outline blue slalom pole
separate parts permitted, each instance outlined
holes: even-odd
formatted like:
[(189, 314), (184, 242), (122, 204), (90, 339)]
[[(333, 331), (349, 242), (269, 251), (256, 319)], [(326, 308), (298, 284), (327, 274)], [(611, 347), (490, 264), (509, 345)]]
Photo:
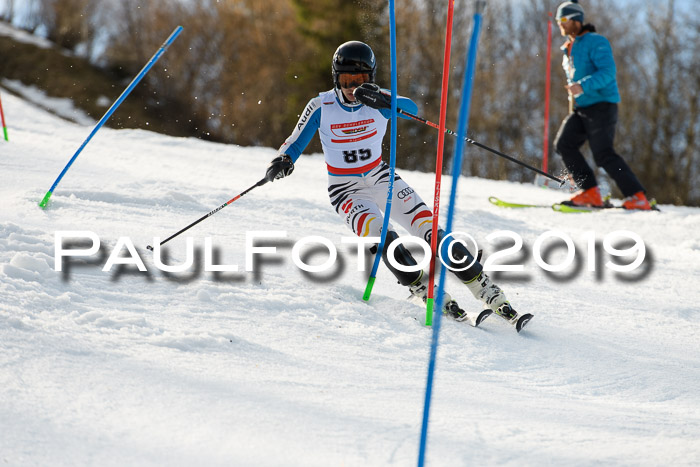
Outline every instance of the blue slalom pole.
[(91, 139), (104, 124), (151, 68), (182, 31), (182, 26), (177, 26), (168, 38), (162, 45), (119, 97), (112, 105), (98, 122), (87, 138), (81, 145), (66, 165), (42, 200), (39, 204), (40, 208), (45, 208), (53, 192), (65, 174)]
[[(485, 0), (477, 0), (474, 18), (474, 25), (467, 57), (467, 65), (463, 84), (461, 106), (460, 105), (457, 139), (453, 155), (451, 192), (446, 223), (445, 234), (446, 238), (452, 231), (452, 227), (456, 202), (457, 186), (461, 172), (463, 151), (465, 145), (472, 90), (476, 64), (478, 42), (481, 25), (481, 13), (485, 4)], [(424, 405), (418, 464), (419, 467), (424, 467), (427, 441), (429, 414), (432, 394), (432, 390), (442, 313), (441, 314), (447, 268), (443, 267), (440, 271), (438, 290), (436, 296), (436, 307), (437, 312), (434, 319)]]
[(390, 136), (391, 140), (390, 157), (390, 174), (386, 206), (384, 212), (384, 217), (382, 230), (380, 240), (374, 260), (373, 267), (363, 296), (363, 300), (368, 301), (375, 281), (378, 268), (382, 255), (388, 229), (392, 203), (393, 190), (395, 175), (396, 153), (397, 127), (397, 79), (396, 34), (395, 15), (394, 0), (389, 0), (390, 8), (390, 26), (391, 70), (391, 132)]

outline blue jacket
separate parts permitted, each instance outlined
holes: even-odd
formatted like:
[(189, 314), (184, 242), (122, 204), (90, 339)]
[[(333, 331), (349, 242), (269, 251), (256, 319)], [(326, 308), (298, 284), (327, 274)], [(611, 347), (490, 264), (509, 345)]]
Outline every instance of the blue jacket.
[(567, 76), (567, 83), (579, 83), (582, 87), (584, 93), (575, 98), (575, 107), (585, 107), (602, 102), (619, 103), (620, 99), (616, 77), (616, 68), (610, 43), (606, 38), (594, 32), (589, 32), (575, 38), (572, 45), (569, 40), (561, 49), (564, 53), (562, 65)]

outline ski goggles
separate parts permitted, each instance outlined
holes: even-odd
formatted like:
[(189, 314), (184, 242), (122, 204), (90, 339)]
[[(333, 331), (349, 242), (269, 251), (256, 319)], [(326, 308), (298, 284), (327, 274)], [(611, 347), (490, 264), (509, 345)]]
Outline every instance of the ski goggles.
[(343, 73), (338, 76), (338, 82), (341, 87), (346, 89), (350, 88), (357, 87), (364, 83), (370, 82), (370, 73), (361, 73), (355, 74)]
[(571, 20), (575, 17), (579, 17), (579, 13), (574, 13), (574, 14), (563, 16), (562, 17), (557, 19), (556, 21), (560, 23), (565, 23)]

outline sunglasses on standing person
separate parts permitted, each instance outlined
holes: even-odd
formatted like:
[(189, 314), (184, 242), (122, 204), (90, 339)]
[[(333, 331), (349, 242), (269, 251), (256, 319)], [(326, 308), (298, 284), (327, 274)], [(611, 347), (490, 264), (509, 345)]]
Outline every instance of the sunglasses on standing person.
[(579, 13), (575, 13), (570, 15), (569, 15), (561, 17), (562, 18), (557, 19), (557, 22), (561, 23), (565, 23), (572, 20), (572, 18), (573, 18), (579, 15)]

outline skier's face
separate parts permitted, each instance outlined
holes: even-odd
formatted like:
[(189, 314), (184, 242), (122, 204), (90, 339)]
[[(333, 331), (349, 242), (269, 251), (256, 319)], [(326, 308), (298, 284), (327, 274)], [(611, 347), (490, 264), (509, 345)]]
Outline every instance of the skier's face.
[(338, 80), (343, 94), (348, 102), (355, 102), (356, 100), (353, 92), (357, 87), (366, 82), (370, 82), (370, 77), (368, 73), (360, 73), (354, 74), (344, 73), (339, 75)]

